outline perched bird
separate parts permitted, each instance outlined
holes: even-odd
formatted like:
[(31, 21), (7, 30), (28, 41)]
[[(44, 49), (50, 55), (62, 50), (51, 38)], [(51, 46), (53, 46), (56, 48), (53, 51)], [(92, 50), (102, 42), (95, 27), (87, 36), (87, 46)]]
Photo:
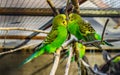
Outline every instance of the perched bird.
[[(72, 34), (79, 40), (83, 40), (87, 42), (98, 40), (101, 40), (101, 36), (98, 34), (96, 32), (93, 27), (92, 27), (90, 23), (86, 23), (82, 18), (81, 16), (75, 13), (71, 13), (70, 15), (69, 13), (69, 19), (67, 27), (68, 31)], [(97, 43), (95, 43), (90, 44), (96, 47), (101, 49), (100, 43), (96, 42)], [(107, 41), (103, 41), (103, 44), (106, 44), (110, 46), (114, 46), (113, 45), (108, 43)]]
[[(71, 59), (71, 62), (74, 62), (76, 60), (77, 62), (80, 57), (82, 59), (85, 55), (85, 51), (86, 47), (82, 44), (77, 42), (74, 44), (77, 45), (73, 48), (75, 48), (74, 53)], [(65, 54), (61, 61), (61, 63), (70, 55), (70, 51), (69, 50), (64, 53)], [(74, 56), (74, 54), (75, 54), (75, 55)]]
[(56, 49), (58, 49), (60, 46), (61, 48), (61, 46), (65, 41), (67, 38), (67, 29), (66, 26), (67, 28), (66, 16), (64, 14), (60, 14), (56, 16), (55, 16), (52, 22), (52, 28), (50, 32), (47, 36), (45, 40), (43, 41), (41, 46), (39, 46), (33, 54), (23, 61), (20, 65), (23, 65), (29, 62), (33, 59), (45, 53), (45, 52), (48, 53), (55, 53)]
[(115, 63), (116, 63), (120, 62), (120, 56), (118, 56), (111, 61)]
[(78, 60), (80, 57), (82, 59), (85, 55), (85, 51), (86, 47), (82, 44), (77, 42), (75, 44), (75, 58)]

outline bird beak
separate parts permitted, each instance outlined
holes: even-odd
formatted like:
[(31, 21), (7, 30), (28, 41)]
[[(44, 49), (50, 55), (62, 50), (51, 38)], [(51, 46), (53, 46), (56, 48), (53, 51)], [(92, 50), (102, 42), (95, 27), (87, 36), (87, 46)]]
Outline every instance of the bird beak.
[(67, 25), (67, 21), (65, 21), (64, 24)]

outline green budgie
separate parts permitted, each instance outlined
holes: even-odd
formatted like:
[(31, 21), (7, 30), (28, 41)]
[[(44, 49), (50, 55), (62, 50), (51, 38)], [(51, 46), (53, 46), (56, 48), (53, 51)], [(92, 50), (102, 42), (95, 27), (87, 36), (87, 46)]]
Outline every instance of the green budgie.
[(81, 59), (85, 56), (85, 52), (86, 48), (83, 44), (76, 42), (75, 45), (76, 46), (75, 49), (75, 57), (76, 59), (74, 60), (78, 60), (80, 57)]
[[(83, 58), (85, 55), (86, 48), (83, 44), (76, 42), (76, 48), (75, 46), (76, 50), (77, 51), (73, 51), (75, 52), (75, 56), (73, 55), (71, 59), (71, 63), (72, 62), (76, 60), (75, 58), (79, 59), (78, 58), (78, 57), (81, 58)], [(65, 54), (65, 55), (61, 61), (61, 63), (69, 56), (70, 52), (69, 49)]]
[(115, 64), (116, 63), (120, 62), (120, 56), (116, 57), (116, 58), (112, 60)]
[(80, 58), (83, 58), (85, 55), (86, 48), (83, 44), (79, 43), (78, 43), (79, 55)]
[(66, 26), (67, 28), (66, 16), (64, 14), (60, 14), (56, 16), (55, 16), (52, 23), (52, 28), (50, 32), (44, 41), (43, 41), (41, 46), (37, 48), (35, 52), (29, 57), (20, 64), (23, 65), (29, 62), (33, 59), (45, 53), (45, 52), (48, 53), (55, 53), (56, 49), (58, 49), (60, 46), (61, 48), (61, 46), (65, 41), (67, 38), (67, 29)]
[[(68, 31), (75, 36), (78, 40), (82, 40), (82, 39), (87, 42), (93, 41), (96, 40), (101, 40), (101, 36), (98, 34), (96, 32), (92, 26), (91, 27), (90, 23), (86, 23), (82, 18), (80, 15), (73, 13), (72, 12), (69, 16), (69, 19), (67, 27)], [(94, 44), (90, 44), (96, 47), (101, 49), (100, 43), (92, 43)], [(110, 46), (114, 46), (113, 45), (108, 43), (109, 42), (103, 41), (103, 44), (106, 44)]]

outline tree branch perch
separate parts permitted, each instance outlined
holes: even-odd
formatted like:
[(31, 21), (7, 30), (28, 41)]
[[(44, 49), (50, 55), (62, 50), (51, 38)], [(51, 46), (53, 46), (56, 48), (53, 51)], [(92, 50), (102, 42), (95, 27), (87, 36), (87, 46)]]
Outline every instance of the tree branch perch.
[(60, 46), (59, 50), (58, 48), (56, 52), (57, 55), (55, 57), (54, 63), (50, 73), (50, 75), (55, 75), (55, 73), (57, 69), (60, 57), (60, 53), (62, 49)]
[(16, 30), (29, 31), (36, 32), (48, 34), (50, 32), (41, 30), (31, 29), (19, 27), (0, 27), (0, 30), (6, 30), (7, 31), (12, 30)]
[(65, 73), (65, 75), (68, 75), (70, 66), (72, 55), (73, 51), (71, 47), (69, 51), (70, 51), (70, 53), (68, 59), (66, 66)]
[(35, 43), (33, 44), (25, 45), (16, 49), (7, 51), (5, 52), (1, 52), (0, 55), (2, 55), (12, 53), (18, 51), (27, 47), (29, 47), (40, 43)]
[(58, 15), (59, 13), (58, 9), (55, 8), (54, 4), (51, 0), (47, 0), (47, 2), (51, 8), (54, 14), (54, 15)]
[(80, 11), (79, 4), (78, 0), (71, 0), (72, 4), (74, 7), (74, 12), (80, 14)]

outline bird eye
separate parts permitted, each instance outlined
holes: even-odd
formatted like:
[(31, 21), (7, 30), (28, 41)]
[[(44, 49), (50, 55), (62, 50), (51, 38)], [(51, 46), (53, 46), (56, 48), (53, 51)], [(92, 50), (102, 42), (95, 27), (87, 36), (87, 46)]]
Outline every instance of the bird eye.
[(63, 25), (65, 23), (63, 20)]

